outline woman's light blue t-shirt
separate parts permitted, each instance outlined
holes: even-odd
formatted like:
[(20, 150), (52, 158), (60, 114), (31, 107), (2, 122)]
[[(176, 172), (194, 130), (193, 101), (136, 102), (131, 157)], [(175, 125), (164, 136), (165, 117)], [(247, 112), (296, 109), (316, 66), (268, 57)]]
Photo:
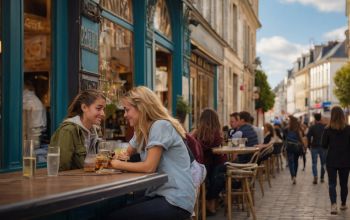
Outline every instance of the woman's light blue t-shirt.
[[(148, 188), (146, 192), (146, 196), (164, 196), (169, 203), (186, 210), (192, 213), (195, 202), (195, 190), (190, 169), (190, 160), (188, 152), (182, 138), (168, 120), (157, 120), (152, 125), (150, 129), (148, 141), (144, 150), (140, 151), (141, 160), (144, 161), (147, 156), (148, 149), (157, 146), (163, 146), (163, 152), (156, 172), (161, 173), (166, 173), (168, 176), (168, 182), (160, 186)], [(136, 137), (135, 134), (129, 143), (134, 148), (139, 148), (139, 144), (136, 141)]]

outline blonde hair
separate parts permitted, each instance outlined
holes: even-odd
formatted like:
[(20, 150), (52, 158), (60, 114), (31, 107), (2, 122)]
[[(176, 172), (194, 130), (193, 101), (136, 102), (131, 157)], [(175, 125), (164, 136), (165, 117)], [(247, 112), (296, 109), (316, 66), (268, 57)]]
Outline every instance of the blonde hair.
[(161, 101), (157, 95), (153, 91), (148, 88), (144, 86), (139, 86), (132, 89), (124, 96), (121, 99), (122, 102), (127, 102), (138, 110), (139, 114), (139, 119), (137, 123), (134, 127), (136, 138), (137, 144), (143, 144), (147, 143), (149, 134), (149, 130), (154, 121), (161, 120), (166, 120), (170, 122), (182, 138), (185, 138), (185, 131), (177, 119), (173, 118), (168, 112), (168, 111), (163, 105)]
[(345, 128), (346, 124), (345, 116), (343, 110), (338, 106), (334, 106), (331, 111), (331, 118), (329, 122), (328, 127), (329, 127), (336, 130), (341, 130)]

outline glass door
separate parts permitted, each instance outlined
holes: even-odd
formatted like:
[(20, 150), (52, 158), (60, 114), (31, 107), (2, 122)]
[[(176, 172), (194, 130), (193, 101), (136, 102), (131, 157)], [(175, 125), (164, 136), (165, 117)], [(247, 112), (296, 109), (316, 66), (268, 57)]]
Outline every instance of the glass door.
[[(23, 140), (34, 140), (36, 149), (41, 149), (45, 150), (50, 138), (50, 95), (51, 65), (52, 45), (51, 40), (52, 36), (51, 7), (51, 0), (24, 0), (24, 14), (23, 18), (24, 40), (24, 47), (23, 86), (23, 110), (22, 112)], [(44, 162), (39, 157), (38, 162)]]

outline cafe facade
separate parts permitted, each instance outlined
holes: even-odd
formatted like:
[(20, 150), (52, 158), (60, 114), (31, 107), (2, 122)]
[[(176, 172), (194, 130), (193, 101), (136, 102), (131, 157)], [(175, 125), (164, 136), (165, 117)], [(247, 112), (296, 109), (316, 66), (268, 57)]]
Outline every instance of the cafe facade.
[[(64, 0), (0, 0), (0, 80), (1, 84), (0, 105), (1, 113), (0, 142), (0, 172), (20, 170), (22, 166), (22, 146), (23, 140), (31, 138), (30, 131), (34, 123), (24, 103), (24, 90), (31, 90), (42, 105), (41, 111), (45, 113), (39, 126), (42, 132), (37, 149), (46, 148), (51, 135), (65, 117), (68, 105), (72, 99), (81, 89), (96, 88), (103, 90), (110, 100), (106, 110), (105, 138), (127, 141), (130, 131), (123, 119), (123, 114), (118, 102), (119, 96), (136, 85), (144, 85), (153, 89), (171, 113), (175, 111), (177, 96), (182, 95), (192, 103), (190, 92), (191, 76), (203, 74), (206, 81), (212, 91), (207, 101), (212, 108), (216, 108), (216, 74), (221, 61), (205, 53), (205, 48), (198, 37), (192, 40), (190, 27), (192, 21), (191, 5), (188, 1), (158, 0), (88, 0), (73, 1)], [(195, 68), (192, 72), (189, 67)], [(38, 165), (45, 166), (44, 162)], [(191, 125), (192, 119), (187, 123)]]

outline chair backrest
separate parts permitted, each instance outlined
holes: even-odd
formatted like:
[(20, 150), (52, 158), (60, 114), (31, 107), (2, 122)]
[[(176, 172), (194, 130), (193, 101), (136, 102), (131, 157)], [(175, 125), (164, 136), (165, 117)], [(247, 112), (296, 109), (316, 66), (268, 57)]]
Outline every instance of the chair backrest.
[(254, 153), (251, 158), (249, 162), (250, 163), (257, 163), (258, 160), (260, 156), (260, 151), (258, 151)]

